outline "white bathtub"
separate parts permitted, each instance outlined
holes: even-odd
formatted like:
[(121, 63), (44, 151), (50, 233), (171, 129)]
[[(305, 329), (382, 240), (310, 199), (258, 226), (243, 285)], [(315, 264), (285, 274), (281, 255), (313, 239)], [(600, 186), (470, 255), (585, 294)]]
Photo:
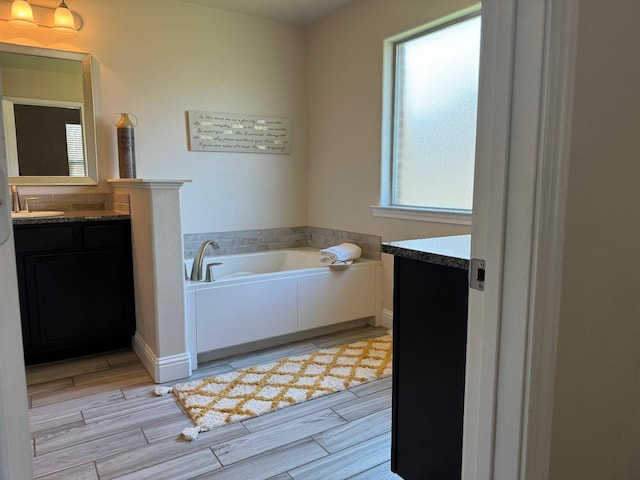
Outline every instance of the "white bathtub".
[[(206, 257), (203, 263), (203, 278), (208, 263), (222, 263), (212, 267), (214, 282), (185, 281), (185, 296), (188, 348), (195, 370), (198, 356), (207, 360), (231, 353), (249, 350), (259, 342), (270, 339), (277, 343), (277, 339), (293, 335), (315, 334), (320, 329), (363, 318), (373, 325), (379, 325), (381, 309), (381, 261), (359, 259), (345, 269), (334, 269), (320, 263), (319, 251), (310, 247), (243, 254)], [(187, 263), (189, 273), (191, 265)]]

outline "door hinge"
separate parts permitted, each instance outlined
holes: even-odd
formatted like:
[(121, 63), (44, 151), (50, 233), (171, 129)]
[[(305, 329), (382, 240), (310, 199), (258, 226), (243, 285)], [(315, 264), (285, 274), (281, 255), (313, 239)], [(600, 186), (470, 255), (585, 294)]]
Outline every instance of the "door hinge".
[(476, 259), (472, 258), (470, 261), (469, 274), (469, 287), (480, 291), (484, 291), (485, 273), (485, 261), (481, 259)]

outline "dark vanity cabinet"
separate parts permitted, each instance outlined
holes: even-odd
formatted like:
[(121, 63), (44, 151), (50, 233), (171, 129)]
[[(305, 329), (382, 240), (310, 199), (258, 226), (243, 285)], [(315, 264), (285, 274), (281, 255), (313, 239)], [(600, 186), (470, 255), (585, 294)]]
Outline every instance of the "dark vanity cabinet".
[(392, 436), (391, 469), (405, 480), (459, 480), (461, 475), (468, 299), (468, 264), (470, 240), (467, 235), (383, 244), (382, 252), (394, 254), (393, 386), (392, 405)]
[(129, 347), (135, 328), (135, 320), (130, 220), (78, 221), (54, 223), (15, 224), (14, 231), (25, 363), (31, 365)]

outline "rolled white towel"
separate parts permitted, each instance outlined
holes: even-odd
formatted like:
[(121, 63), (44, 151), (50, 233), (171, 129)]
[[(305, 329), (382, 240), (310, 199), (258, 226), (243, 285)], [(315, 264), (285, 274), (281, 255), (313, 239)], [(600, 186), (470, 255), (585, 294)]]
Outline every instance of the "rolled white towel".
[(342, 243), (342, 244), (330, 247), (320, 250), (320, 261), (324, 264), (332, 264), (338, 262), (345, 262), (359, 258), (361, 254), (361, 249), (358, 245), (351, 243)]

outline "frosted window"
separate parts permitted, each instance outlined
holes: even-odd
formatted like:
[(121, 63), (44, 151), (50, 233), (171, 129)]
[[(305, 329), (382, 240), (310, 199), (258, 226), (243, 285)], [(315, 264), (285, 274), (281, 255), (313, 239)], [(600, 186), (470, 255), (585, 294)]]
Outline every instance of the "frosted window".
[(392, 190), (392, 203), (396, 205), (461, 210), (472, 210), (478, 85), (480, 34), (481, 20), (479, 15), (446, 27), (426, 32), (419, 36), (397, 43), (395, 47), (395, 95)]

